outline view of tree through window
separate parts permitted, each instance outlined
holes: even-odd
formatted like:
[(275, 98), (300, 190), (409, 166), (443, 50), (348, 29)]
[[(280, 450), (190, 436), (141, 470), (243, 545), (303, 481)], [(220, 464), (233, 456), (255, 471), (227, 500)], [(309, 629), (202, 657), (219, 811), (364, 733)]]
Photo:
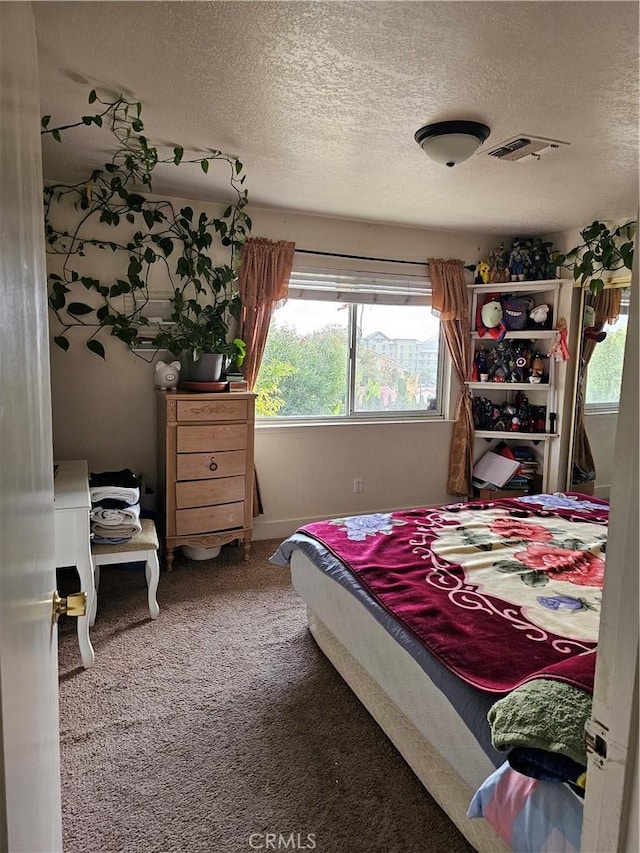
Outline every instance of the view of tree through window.
[[(256, 414), (262, 417), (345, 417), (351, 415), (376, 415), (436, 411), (438, 403), (439, 347), (439, 324), (426, 305), (395, 305), (361, 304), (290, 298), (285, 305), (274, 312), (256, 388)], [(354, 359), (350, 360), (350, 342), (354, 340)]]
[(614, 324), (605, 324), (603, 330), (607, 335), (605, 340), (596, 344), (594, 352), (589, 362), (587, 370), (585, 401), (587, 406), (599, 407), (608, 406), (617, 408), (619, 401), (621, 386), (628, 315), (628, 300), (623, 297), (620, 315)]

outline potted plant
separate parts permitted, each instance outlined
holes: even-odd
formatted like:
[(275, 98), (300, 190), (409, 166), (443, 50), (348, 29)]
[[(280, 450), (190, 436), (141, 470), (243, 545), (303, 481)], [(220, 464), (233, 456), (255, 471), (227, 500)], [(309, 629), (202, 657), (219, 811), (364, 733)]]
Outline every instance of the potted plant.
[[(183, 354), (194, 364), (200, 364), (206, 355), (217, 353), (219, 363), (244, 358), (244, 343), (232, 333), (240, 314), (240, 300), (234, 288), (240, 251), (251, 231), (251, 221), (245, 210), (248, 198), (241, 161), (214, 148), (189, 160), (182, 146), (175, 146), (165, 155), (143, 135), (142, 105), (122, 97), (104, 101), (92, 89), (88, 103), (100, 105), (98, 111), (71, 124), (53, 127), (50, 116), (42, 117), (42, 135), (61, 143), (64, 135), (75, 128), (94, 125), (108, 128), (116, 142), (111, 160), (80, 183), (45, 186), (45, 229), (48, 254), (59, 256), (59, 265), (48, 275), (49, 305), (59, 324), (53, 341), (66, 352), (73, 329), (88, 332), (86, 346), (91, 352), (105, 359), (105, 348), (98, 337), (106, 333), (124, 342), (138, 356), (142, 346), (168, 350), (175, 356)], [(175, 210), (171, 201), (140, 195), (140, 189), (152, 192), (153, 169), (162, 164), (198, 164), (205, 175), (213, 162), (227, 167), (232, 200), (221, 215), (197, 214), (189, 205)], [(154, 298), (148, 283), (160, 270), (161, 280), (169, 283), (170, 318), (154, 332), (144, 308)], [(105, 265), (95, 255), (105, 251), (121, 262), (119, 274), (101, 275)], [(215, 265), (212, 256), (215, 248), (227, 251), (229, 262)], [(57, 224), (75, 210), (73, 227), (67, 228)], [(105, 226), (114, 227), (113, 236), (105, 236)]]
[(181, 293), (177, 292), (173, 299), (172, 325), (164, 328), (154, 337), (153, 343), (157, 348), (169, 350), (175, 356), (184, 355), (189, 379), (195, 381), (215, 381), (219, 379), (223, 370), (232, 362), (239, 367), (243, 362), (246, 349), (244, 341), (237, 337), (228, 340), (230, 319), (239, 320), (240, 302), (237, 294), (230, 297), (223, 295), (214, 301), (203, 305), (195, 299), (184, 300)]
[(604, 272), (612, 272), (625, 268), (631, 270), (633, 265), (634, 239), (637, 222), (630, 221), (611, 230), (608, 226), (598, 220), (580, 232), (583, 241), (565, 254), (556, 253), (553, 260), (555, 265), (565, 268), (573, 272), (574, 281), (580, 281), (581, 286), (588, 286), (592, 293), (597, 294), (603, 290), (605, 282), (602, 276)]

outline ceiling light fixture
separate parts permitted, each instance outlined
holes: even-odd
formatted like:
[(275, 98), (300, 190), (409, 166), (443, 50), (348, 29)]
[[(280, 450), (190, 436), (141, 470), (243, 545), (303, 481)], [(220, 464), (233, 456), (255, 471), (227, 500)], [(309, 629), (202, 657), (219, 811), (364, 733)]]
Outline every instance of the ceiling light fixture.
[(415, 132), (414, 138), (428, 156), (436, 162), (451, 167), (468, 159), (490, 135), (490, 128), (484, 124), (472, 121), (445, 121), (426, 125)]

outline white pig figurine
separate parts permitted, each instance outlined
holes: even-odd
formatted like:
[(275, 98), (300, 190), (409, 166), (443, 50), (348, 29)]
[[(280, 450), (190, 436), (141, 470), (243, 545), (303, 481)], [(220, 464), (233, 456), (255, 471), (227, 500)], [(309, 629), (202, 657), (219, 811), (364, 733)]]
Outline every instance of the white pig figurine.
[(180, 361), (174, 361), (168, 364), (162, 361), (158, 361), (155, 367), (155, 387), (161, 391), (172, 390), (177, 390), (178, 383), (181, 366)]

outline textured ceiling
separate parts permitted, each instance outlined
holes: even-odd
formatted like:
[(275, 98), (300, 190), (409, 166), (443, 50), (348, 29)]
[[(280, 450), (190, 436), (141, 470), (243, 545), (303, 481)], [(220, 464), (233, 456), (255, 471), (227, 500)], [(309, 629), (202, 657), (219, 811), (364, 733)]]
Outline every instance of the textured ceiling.
[[(251, 205), (447, 230), (529, 234), (574, 229), (594, 220), (636, 216), (638, 205), (638, 2), (279, 2), (255, 2), (34, 2), (38, 38), (42, 112), (59, 125), (86, 113), (88, 90), (130, 94), (143, 103), (146, 135), (155, 143), (179, 144), (190, 150), (218, 148), (242, 158)], [(481, 153), (450, 170), (429, 160), (412, 138), (422, 124), (449, 119), (475, 119), (491, 126), (486, 150), (521, 132), (571, 143), (537, 161), (502, 162)], [(106, 159), (108, 138), (93, 129), (69, 134), (61, 146), (47, 137), (43, 144), (46, 179), (79, 179)], [(166, 167), (154, 182), (155, 192), (203, 200), (220, 200), (222, 189), (211, 176), (190, 167)]]

